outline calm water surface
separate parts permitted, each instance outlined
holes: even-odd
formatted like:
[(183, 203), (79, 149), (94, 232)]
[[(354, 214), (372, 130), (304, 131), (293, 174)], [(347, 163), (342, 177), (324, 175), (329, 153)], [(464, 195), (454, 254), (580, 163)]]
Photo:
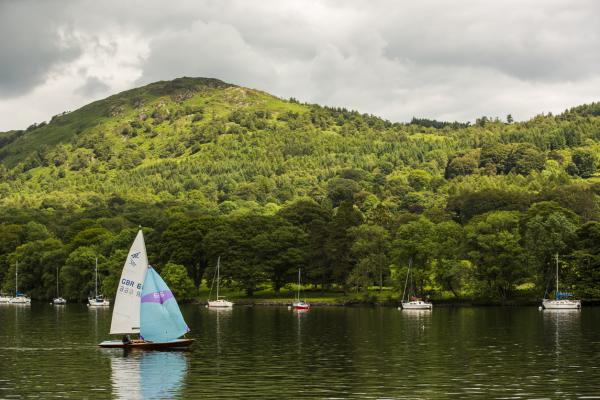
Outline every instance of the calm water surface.
[(317, 308), (302, 314), (282, 308), (241, 307), (228, 311), (215, 311), (192, 305), (183, 306), (182, 311), (197, 341), (190, 352), (172, 352), (107, 350), (95, 346), (108, 337), (111, 309), (91, 309), (75, 304), (59, 307), (35, 302), (31, 307), (0, 305), (0, 398), (121, 398), (125, 399), (146, 398), (455, 398), (600, 398), (600, 308), (584, 308), (581, 312), (539, 311), (535, 308), (437, 308), (430, 312), (404, 312), (391, 308)]

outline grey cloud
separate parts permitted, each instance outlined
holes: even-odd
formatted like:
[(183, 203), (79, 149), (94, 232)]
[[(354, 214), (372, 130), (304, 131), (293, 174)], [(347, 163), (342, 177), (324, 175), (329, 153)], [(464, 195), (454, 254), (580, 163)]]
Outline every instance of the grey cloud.
[(89, 98), (98, 94), (105, 93), (111, 88), (105, 83), (97, 77), (92, 76), (87, 78), (85, 84), (84, 84), (75, 90), (76, 94)]
[(39, 6), (45, 8), (45, 4), (25, 1), (5, 1), (0, 3), (0, 54), (2, 54), (2, 65), (0, 69), (0, 97), (10, 97), (23, 95), (45, 81), (50, 72), (71, 61), (78, 57), (81, 51), (76, 39), (70, 36), (68, 25), (58, 25), (53, 18), (53, 12), (49, 6), (47, 12), (35, 9)]
[[(183, 76), (206, 76), (264, 90), (283, 97), (294, 97), (307, 101), (352, 108), (400, 121), (416, 116), (445, 119), (471, 120), (482, 115), (502, 116), (510, 112), (517, 118), (527, 118), (539, 112), (558, 111), (575, 104), (597, 100), (600, 89), (600, 24), (600, 3), (592, 0), (563, 0), (482, 2), (478, 0), (399, 2), (395, 0), (365, 1), (307, 0), (290, 1), (266, 0), (251, 2), (244, 0), (180, 0), (167, 5), (161, 0), (102, 1), (10, 2), (5, 0), (0, 7), (0, 34), (13, 40), (0, 43), (3, 65), (0, 71), (0, 111), (4, 100), (43, 84), (49, 73), (62, 76), (67, 94), (63, 95), (68, 108), (75, 108), (74, 99), (84, 104), (104, 92), (126, 89), (144, 83)], [(85, 60), (84, 75), (71, 78), (72, 66), (79, 70), (81, 58)], [(101, 82), (93, 78), (80, 82), (86, 75), (103, 77)], [(129, 68), (127, 81), (122, 80), (124, 68)], [(123, 52), (137, 55), (123, 61)], [(105, 68), (106, 59), (114, 59), (114, 63)]]

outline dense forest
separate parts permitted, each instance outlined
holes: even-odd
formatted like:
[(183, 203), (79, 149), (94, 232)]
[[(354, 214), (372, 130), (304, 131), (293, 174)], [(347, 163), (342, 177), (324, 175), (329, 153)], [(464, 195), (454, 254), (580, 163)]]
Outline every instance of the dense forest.
[(15, 264), (19, 264), (19, 289), (38, 300), (54, 297), (58, 270), (63, 296), (72, 301), (86, 299), (93, 287), (94, 259), (98, 257), (103, 292), (114, 294), (128, 248), (139, 226), (143, 226), (151, 264), (160, 271), (179, 299), (192, 299), (210, 280), (219, 255), (226, 285), (244, 290), (248, 296), (267, 286), (276, 292), (294, 282), (298, 268), (303, 268), (303, 281), (319, 289), (363, 294), (383, 286), (396, 298), (401, 294), (408, 263), (412, 261), (415, 293), (440, 298), (509, 299), (524, 296), (539, 298), (553, 290), (554, 260), (558, 253), (563, 288), (587, 299), (600, 298), (600, 102), (576, 107), (557, 115), (541, 114), (525, 122), (481, 116), (472, 124), (414, 118), (410, 123), (395, 123), (359, 112), (280, 99), (268, 94), (211, 79), (182, 78), (127, 91), (18, 131), (0, 132), (0, 286), (6, 294), (14, 290)]

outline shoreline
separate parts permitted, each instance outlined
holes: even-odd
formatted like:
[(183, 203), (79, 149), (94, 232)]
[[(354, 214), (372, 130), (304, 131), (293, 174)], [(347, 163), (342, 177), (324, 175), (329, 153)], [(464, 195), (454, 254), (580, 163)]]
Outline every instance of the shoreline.
[[(456, 300), (436, 300), (431, 300), (434, 307), (452, 308), (455, 307), (532, 307), (541, 305), (541, 300), (533, 300), (529, 299), (517, 300), (506, 300), (504, 301), (496, 300), (474, 299), (454, 301)], [(401, 306), (401, 301), (366, 301), (354, 299), (323, 301), (313, 301), (307, 299), (311, 306), (320, 307), (397, 307)], [(283, 307), (291, 306), (293, 300), (283, 299), (253, 299), (231, 299), (235, 306)], [(582, 306), (600, 306), (600, 299), (582, 299)], [(197, 299), (189, 303), (200, 305), (206, 305), (208, 301)]]

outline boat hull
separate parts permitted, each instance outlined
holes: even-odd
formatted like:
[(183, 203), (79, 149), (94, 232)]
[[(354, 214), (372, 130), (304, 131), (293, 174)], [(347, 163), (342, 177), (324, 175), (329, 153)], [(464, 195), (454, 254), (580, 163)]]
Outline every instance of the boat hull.
[(427, 302), (419, 301), (412, 301), (410, 302), (403, 302), (401, 306), (403, 310), (431, 310), (432, 308), (432, 304)]
[(149, 342), (140, 340), (138, 341), (133, 341), (129, 343), (124, 343), (121, 341), (106, 341), (102, 342), (97, 346), (104, 348), (113, 348), (136, 349), (169, 349), (186, 348), (190, 346), (194, 341), (194, 339), (178, 339), (168, 342)]
[(292, 306), (293, 309), (298, 310), (309, 310), (310, 308), (310, 304), (306, 303), (294, 303)]
[(23, 297), (19, 296), (18, 297), (14, 297), (9, 300), (9, 303), (12, 304), (23, 304), (28, 305), (26, 304), (31, 304), (31, 299), (27, 297)]
[(67, 301), (65, 299), (61, 298), (56, 298), (53, 300), (53, 304), (56, 305), (65, 305)]
[(233, 303), (229, 301), (223, 300), (217, 300), (215, 301), (208, 301), (208, 307), (213, 308), (229, 308), (233, 307)]
[(110, 301), (106, 300), (102, 301), (98, 301), (91, 299), (88, 300), (88, 305), (91, 307), (109, 307), (110, 305)]
[(544, 299), (541, 306), (545, 309), (581, 309), (581, 300), (550, 300)]

